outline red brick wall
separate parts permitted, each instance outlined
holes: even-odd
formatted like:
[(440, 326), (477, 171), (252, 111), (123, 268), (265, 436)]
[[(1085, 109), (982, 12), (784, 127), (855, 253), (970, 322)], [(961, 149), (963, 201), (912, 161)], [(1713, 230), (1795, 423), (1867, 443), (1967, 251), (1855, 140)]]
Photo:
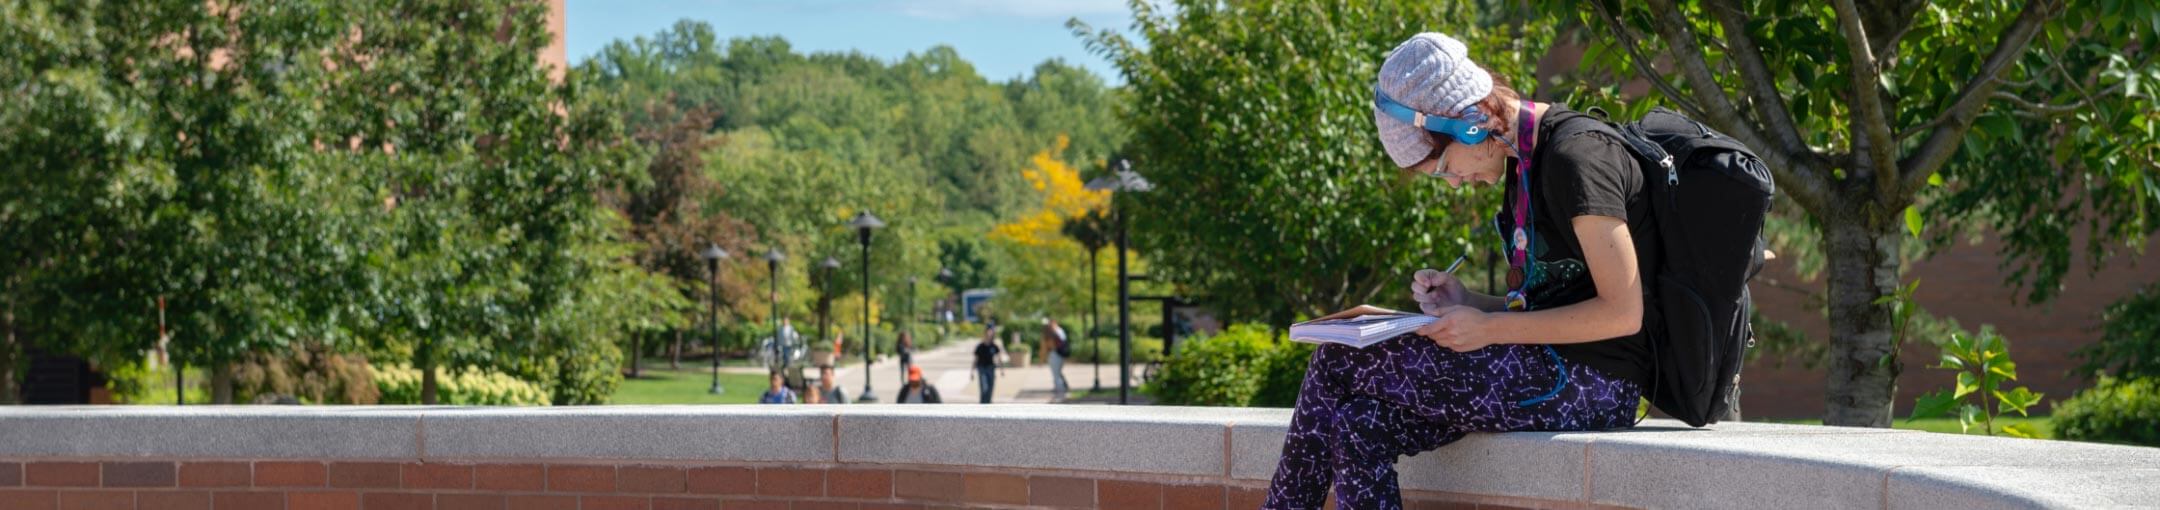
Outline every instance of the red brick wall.
[[(918, 466), (598, 463), (454, 463), (330, 462), (284, 460), (126, 460), (0, 459), (0, 510), (117, 509), (446, 509), (632, 509), (636, 510), (993, 508), (1244, 509), (1257, 507), (1264, 496), (1264, 485), (1207, 478)], [(1404, 495), (1409, 508), (1568, 508), (1571, 503), (1458, 494), (1415, 492)]]
[[(1921, 306), (1932, 314), (1956, 319), (1965, 329), (1977, 331), (1982, 324), (1992, 324), (2007, 338), (2023, 384), (2046, 395), (2039, 413), (2090, 384), (2069, 374), (2080, 362), (2071, 352), (2098, 340), (2101, 310), (2143, 285), (2160, 281), (2160, 250), (2150, 250), (2142, 256), (2118, 256), (2108, 261), (2103, 272), (2089, 276), (2083, 252), (2074, 255), (2074, 266), (2058, 296), (2045, 305), (2025, 305), (2012, 298), (2024, 295), (2003, 283), (2008, 272), (1999, 268), (1998, 243), (1990, 241), (1977, 245), (1960, 244), (1914, 265), (1905, 278), (1922, 280), (1917, 296)], [(1764, 360), (1744, 368), (1742, 408), (1747, 419), (1820, 418), (1824, 409), (1825, 371), (1803, 369), (1794, 361), (1777, 370)], [(1768, 317), (1789, 323), (1818, 341), (1827, 341), (1828, 323), (1816, 308), (1808, 306), (1806, 293), (1823, 293), (1824, 281), (1801, 281), (1787, 261), (1772, 261), (1752, 287), (1757, 307)], [(1919, 394), (1949, 387), (1950, 372), (1930, 368), (1940, 351), (1924, 339), (1913, 339), (1900, 353), (1906, 367), (1899, 384), (1895, 413), (1901, 420)]]

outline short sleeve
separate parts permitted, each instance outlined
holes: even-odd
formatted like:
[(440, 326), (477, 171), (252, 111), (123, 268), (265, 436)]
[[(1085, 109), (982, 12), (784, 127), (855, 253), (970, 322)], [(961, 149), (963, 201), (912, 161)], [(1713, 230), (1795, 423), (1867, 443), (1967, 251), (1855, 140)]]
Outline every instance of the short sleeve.
[(1628, 220), (1628, 199), (1641, 192), (1643, 184), (1639, 167), (1631, 155), (1615, 140), (1599, 134), (1583, 133), (1559, 140), (1545, 155), (1552, 160), (1540, 165), (1543, 206), (1556, 218), (1567, 219), (1585, 215), (1604, 216)]

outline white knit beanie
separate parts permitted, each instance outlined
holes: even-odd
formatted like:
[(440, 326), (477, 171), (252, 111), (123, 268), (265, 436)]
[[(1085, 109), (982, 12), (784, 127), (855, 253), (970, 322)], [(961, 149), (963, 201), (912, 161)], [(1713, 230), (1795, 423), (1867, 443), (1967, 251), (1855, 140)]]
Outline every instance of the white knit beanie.
[[(1493, 80), (1488, 73), (1468, 58), (1466, 45), (1447, 35), (1427, 32), (1415, 35), (1392, 50), (1382, 65), (1374, 88), (1402, 105), (1429, 115), (1460, 117), (1492, 92)], [(1375, 107), (1373, 112), (1381, 140), (1390, 158), (1400, 167), (1409, 167), (1421, 162), (1431, 153), (1433, 146), (1425, 130), (1388, 116)]]

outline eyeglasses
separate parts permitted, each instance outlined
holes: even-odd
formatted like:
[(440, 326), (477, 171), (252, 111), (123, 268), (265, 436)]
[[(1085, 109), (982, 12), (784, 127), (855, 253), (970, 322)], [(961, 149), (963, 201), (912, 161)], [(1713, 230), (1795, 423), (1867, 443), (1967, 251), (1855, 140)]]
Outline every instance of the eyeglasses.
[(1446, 179), (1460, 177), (1446, 170), (1444, 156), (1446, 149), (1455, 143), (1447, 137), (1429, 134), (1429, 143), (1434, 147), (1424, 160), (1436, 161), (1429, 172), (1420, 172), (1421, 174), (1431, 178)]

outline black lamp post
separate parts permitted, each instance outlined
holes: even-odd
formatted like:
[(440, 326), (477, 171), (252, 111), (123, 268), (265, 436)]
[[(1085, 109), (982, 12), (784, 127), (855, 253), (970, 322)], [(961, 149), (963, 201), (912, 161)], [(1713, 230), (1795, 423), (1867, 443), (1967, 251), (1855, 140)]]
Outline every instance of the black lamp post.
[(830, 321), (831, 282), (835, 270), (841, 268), (841, 262), (833, 257), (829, 256), (819, 264), (823, 271), (822, 286), (822, 291), (825, 306), (820, 315), (819, 336), (820, 341), (830, 338), (828, 331), (828, 325)]
[(717, 277), (718, 264), (721, 259), (728, 258), (729, 254), (714, 243), (710, 243), (699, 255), (707, 262), (709, 280), (708, 295), (710, 303), (708, 322), (710, 345), (712, 349), (712, 382), (709, 392), (713, 394), (721, 394), (725, 391), (718, 378), (720, 359), (720, 353), (718, 344), (717, 311), (718, 300)]
[(863, 340), (865, 385), (856, 402), (861, 403), (878, 401), (871, 386), (873, 379), (870, 375), (874, 343), (871, 339), (870, 307), (871, 299), (869, 265), (870, 261), (869, 252), (873, 230), (885, 226), (884, 222), (866, 210), (859, 213), (850, 223), (857, 231), (862, 253), (863, 301)]
[(1099, 251), (1099, 244), (1090, 247), (1089, 254), (1090, 299), (1089, 322), (1086, 333), (1090, 338), (1092, 348), (1091, 359), (1094, 371), (1094, 381), (1091, 392), (1097, 392), (1101, 391), (1100, 378), (1101, 374), (1100, 337), (1097, 333), (1100, 324), (1098, 300), (1099, 296), (1099, 286), (1097, 282), (1098, 269), (1097, 258)]
[(770, 320), (773, 328), (773, 345), (774, 359), (778, 361), (780, 369), (784, 371), (788, 364), (789, 359), (785, 356), (783, 345), (786, 340), (780, 326), (780, 307), (778, 292), (781, 276), (779, 272), (780, 265), (787, 257), (776, 247), (771, 247), (764, 256), (768, 263), (771, 283), (770, 300), (772, 311)]
[[(1116, 221), (1114, 242), (1118, 261), (1118, 301), (1120, 352), (1119, 404), (1123, 405), (1129, 402), (1130, 361), (1129, 356), (1131, 338), (1130, 331), (1129, 282), (1126, 250), (1127, 240), (1126, 218), (1123, 209), (1117, 206), (1113, 196), (1112, 210)], [(1098, 178), (1088, 183), (1085, 189), (1134, 192), (1145, 192), (1152, 189), (1152, 184), (1131, 170), (1131, 161), (1122, 157), (1113, 157), (1110, 163), (1111, 175)]]

